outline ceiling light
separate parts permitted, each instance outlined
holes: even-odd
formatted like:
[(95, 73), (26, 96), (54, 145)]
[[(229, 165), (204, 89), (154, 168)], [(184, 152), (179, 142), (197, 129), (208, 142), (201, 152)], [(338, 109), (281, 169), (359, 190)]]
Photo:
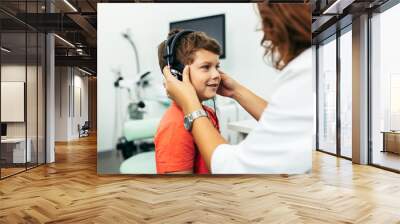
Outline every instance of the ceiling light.
[(79, 70), (84, 73), (90, 76), (92, 76), (92, 74), (87, 71), (82, 69), (78, 67), (78, 71)]
[(64, 0), (64, 1), (73, 11), (78, 12), (78, 10), (69, 2), (67, 1), (69, 0)]
[(1, 51), (3, 51), (7, 53), (10, 53), (12, 51), (4, 47), (1, 47)]
[(83, 49), (79, 48), (77, 48), (76, 51), (78, 54), (79, 55), (83, 55), (84, 54)]
[(68, 45), (74, 48), (75, 48), (75, 45), (74, 45), (65, 39), (60, 36), (56, 34), (53, 35)]
[(326, 15), (327, 14), (342, 14), (344, 9), (346, 8), (354, 2), (356, 0), (337, 0), (327, 8), (322, 14)]

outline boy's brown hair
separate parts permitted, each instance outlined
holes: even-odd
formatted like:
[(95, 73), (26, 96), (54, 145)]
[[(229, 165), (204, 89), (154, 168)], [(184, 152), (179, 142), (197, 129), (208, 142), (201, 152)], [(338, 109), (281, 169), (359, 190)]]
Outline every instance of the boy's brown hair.
[[(192, 33), (185, 35), (179, 39), (178, 43), (175, 47), (175, 51), (176, 59), (180, 61), (182, 64), (187, 65), (193, 63), (194, 59), (194, 53), (201, 49), (207, 50), (218, 55), (221, 55), (221, 48), (216, 40), (208, 36), (203, 32), (196, 31)], [(166, 41), (164, 41), (158, 45), (158, 55), (159, 65), (161, 70), (167, 65), (167, 61), (164, 57), (165, 45)], [(181, 29), (175, 29), (170, 31), (167, 39), (171, 36), (183, 30)]]

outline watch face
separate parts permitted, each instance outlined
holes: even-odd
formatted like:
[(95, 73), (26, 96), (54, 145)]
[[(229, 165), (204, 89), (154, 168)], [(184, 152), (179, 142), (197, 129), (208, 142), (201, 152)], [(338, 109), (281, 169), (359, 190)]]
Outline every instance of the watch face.
[(188, 118), (186, 116), (184, 119), (184, 126), (186, 130), (190, 130), (190, 122)]

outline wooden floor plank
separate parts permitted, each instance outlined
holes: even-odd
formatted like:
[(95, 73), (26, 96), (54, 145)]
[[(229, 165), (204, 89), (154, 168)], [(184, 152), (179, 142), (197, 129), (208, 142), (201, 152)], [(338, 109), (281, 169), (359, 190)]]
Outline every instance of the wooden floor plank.
[(165, 176), (161, 177), (149, 176), (110, 175), (98, 176), (96, 172), (96, 138), (92, 136), (81, 140), (56, 144), (56, 163), (42, 166), (0, 181), (0, 223), (153, 223), (400, 223), (400, 175), (369, 166), (356, 165), (347, 160), (341, 159), (319, 152), (313, 153), (313, 170), (311, 174), (293, 176), (277, 175), (257, 175), (195, 176)]

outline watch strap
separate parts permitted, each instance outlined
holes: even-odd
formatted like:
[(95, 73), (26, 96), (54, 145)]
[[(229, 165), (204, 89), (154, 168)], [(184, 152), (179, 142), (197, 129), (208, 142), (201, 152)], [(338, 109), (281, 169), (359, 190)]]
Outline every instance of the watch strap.
[(208, 115), (204, 109), (199, 109), (201, 110), (197, 110), (187, 115), (190, 121), (192, 122), (196, 119), (200, 117), (206, 116), (207, 118), (208, 116)]
[(198, 109), (200, 110), (197, 110), (191, 113), (186, 115), (185, 118), (189, 123), (189, 127), (186, 129), (191, 130), (192, 125), (195, 119), (202, 117), (208, 117), (208, 116), (207, 112), (203, 109)]

